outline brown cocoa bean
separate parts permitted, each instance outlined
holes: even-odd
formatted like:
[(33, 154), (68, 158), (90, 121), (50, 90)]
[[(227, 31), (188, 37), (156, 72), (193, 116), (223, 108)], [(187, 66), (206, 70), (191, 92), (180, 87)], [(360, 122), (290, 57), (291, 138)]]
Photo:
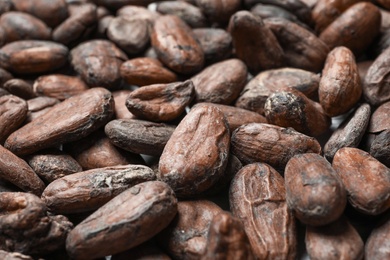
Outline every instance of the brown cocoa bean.
[(156, 122), (169, 122), (179, 117), (185, 111), (185, 107), (191, 102), (195, 95), (194, 86), (191, 80), (167, 84), (156, 84), (142, 87), (135, 90), (130, 93), (126, 100), (126, 106), (132, 114), (139, 118), (141, 118)]
[(325, 30), (327, 26), (333, 22), (336, 19), (346, 10), (351, 6), (357, 3), (362, 1), (360, 0), (349, 0), (345, 1), (341, 0), (318, 0), (312, 11), (312, 17), (315, 23), (315, 29), (318, 34)]
[(259, 259), (295, 259), (297, 251), (297, 243), (295, 223), (294, 217), (287, 206), (286, 199), (286, 192), (283, 177), (275, 170), (267, 164), (256, 163), (244, 166), (236, 175), (233, 179), (230, 188), (229, 196), (230, 206), (233, 215), (239, 219), (243, 225), (251, 245), (255, 257)]
[(312, 72), (294, 68), (281, 68), (283, 69), (268, 70), (261, 72), (249, 81), (243, 89), (235, 103), (235, 106), (256, 112), (260, 114), (264, 114), (264, 105), (267, 98), (272, 94), (279, 90), (282, 90), (288, 88), (293, 88), (303, 93), (310, 98), (314, 98), (317, 96), (320, 77)]
[(343, 183), (348, 194), (348, 200), (355, 209), (369, 215), (377, 215), (385, 211), (390, 208), (390, 169), (371, 156), (370, 154), (359, 149), (355, 148), (344, 147), (335, 154), (332, 165), (338, 174)]
[(208, 246), (205, 253), (201, 259), (204, 260), (220, 260), (227, 259), (225, 260), (244, 259), (251, 260), (255, 259), (247, 236), (245, 232), (244, 228), (239, 219), (235, 218), (230, 213), (224, 212), (213, 218), (210, 224), (209, 233), (207, 242)]
[(327, 131), (331, 124), (331, 119), (325, 113), (321, 105), (307, 98), (305, 95), (298, 91), (293, 89), (290, 89), (285, 91), (279, 91), (269, 96), (266, 101), (264, 107), (264, 112), (268, 122), (283, 127), (291, 127), (304, 134), (312, 136), (319, 136)]
[(61, 100), (65, 100), (65, 99), (75, 95), (81, 94), (83, 91), (88, 90), (88, 87), (80, 78), (72, 76), (68, 76), (59, 74), (50, 74), (52, 75), (42, 76), (35, 80), (33, 87), (35, 93), (38, 95), (56, 98), (56, 99)]
[(140, 86), (150, 85), (154, 84), (163, 83), (169, 83), (177, 81), (177, 76), (172, 72), (163, 66), (159, 60), (152, 58), (144, 57), (132, 59), (127, 61), (122, 64), (120, 70), (121, 76), (128, 84)]
[(318, 91), (320, 103), (326, 114), (332, 117), (340, 115), (348, 111), (357, 104), (362, 94), (362, 87), (358, 70), (353, 53), (348, 49), (342, 46), (335, 48), (328, 54), (323, 71)]
[(368, 131), (370, 133), (377, 133), (385, 130), (390, 129), (390, 119), (389, 115), (390, 107), (390, 101), (388, 101), (377, 108), (371, 116), (369, 124)]
[(59, 150), (52, 149), (48, 150), (28, 156), (27, 161), (29, 165), (39, 177), (40, 177), (47, 183), (53, 182), (55, 180), (74, 173), (81, 172), (82, 168), (74, 158), (67, 154)]
[[(28, 13), (35, 16), (43, 21), (49, 26), (53, 28), (58, 25), (67, 18), (68, 14), (67, 4), (65, 0), (33, 0), (29, 1), (21, 0), (12, 0), (12, 4), (14, 9), (18, 11)], [(42, 8), (36, 8), (38, 7), (44, 7)]]
[(390, 47), (378, 56), (369, 68), (365, 77), (365, 81), (363, 85), (363, 91), (365, 100), (374, 106), (379, 106), (384, 103), (390, 101), (390, 79), (388, 76), (389, 59), (388, 58), (390, 54)]
[(227, 164), (230, 144), (230, 133), (226, 119), (221, 111), (214, 106), (202, 105), (194, 108), (185, 116), (177, 127), (168, 141), (160, 158), (158, 178), (170, 185), (178, 197), (186, 197), (193, 196), (210, 188), (223, 174)]
[(326, 226), (317, 227), (307, 226), (305, 239), (307, 251), (310, 259), (326, 259), (333, 260), (345, 258), (346, 259), (355, 259), (359, 260), (363, 259), (364, 253), (364, 245), (362, 240), (355, 228), (343, 217), (342, 218)]
[(26, 74), (45, 73), (60, 68), (66, 64), (68, 57), (68, 50), (64, 45), (57, 43), (47, 41), (33, 40), (22, 40), (7, 44), (0, 49), (0, 66), (5, 69), (20, 74)]
[(195, 98), (196, 102), (206, 102), (230, 105), (237, 98), (244, 87), (247, 79), (247, 67), (243, 62), (237, 59), (229, 59), (211, 65), (207, 67), (199, 73), (191, 78), (195, 88)]
[(125, 165), (118, 166), (99, 168), (72, 174), (56, 180), (52, 182), (47, 186), (42, 195), (42, 199), (46, 204), (49, 210), (57, 214), (69, 214), (93, 211), (102, 206), (116, 196), (129, 188), (141, 183), (155, 180), (156, 176), (152, 169), (142, 165)]
[(208, 246), (207, 242), (210, 224), (213, 218), (223, 212), (223, 210), (211, 201), (203, 200), (199, 200), (195, 201), (179, 201), (177, 207), (177, 214), (176, 216), (166, 229), (163, 230), (157, 237), (159, 244), (175, 259), (190, 259), (188, 260), (200, 259), (204, 254)]
[(388, 213), (383, 220), (373, 229), (365, 244), (365, 259), (370, 259), (375, 260), (386, 259), (390, 257), (390, 221)]
[(263, 162), (269, 164), (279, 170), (284, 168), (290, 158), (297, 154), (304, 153), (314, 153), (321, 154), (321, 147), (316, 139), (300, 133), (290, 128), (283, 128), (278, 126), (258, 123), (251, 123), (240, 127), (235, 130), (232, 135), (231, 142), (232, 153), (236, 155), (243, 163), (247, 164), (257, 162)]
[[(66, 241), (67, 252), (71, 257), (79, 259), (90, 259), (118, 253), (127, 250), (140, 244), (146, 241), (158, 233), (168, 225), (174, 217), (177, 211), (177, 200), (168, 185), (162, 182), (156, 181), (151, 181), (139, 184), (125, 191), (100, 208), (73, 229), (69, 234)], [(135, 238), (129, 241), (128, 237)], [(117, 241), (113, 245), (112, 241)]]
[(130, 55), (137, 54), (145, 50), (149, 43), (150, 35), (149, 36), (150, 27), (149, 23), (144, 19), (139, 19), (129, 18), (126, 16), (119, 16), (112, 19), (109, 24), (107, 30), (107, 36), (110, 40), (116, 44), (123, 50)]
[(255, 74), (262, 70), (271, 69), (281, 67), (284, 65), (284, 55), (283, 50), (275, 36), (270, 29), (265, 26), (261, 18), (255, 16), (247, 11), (240, 11), (231, 16), (229, 24), (229, 32), (231, 33), (233, 40), (233, 44), (237, 57), (243, 61), (247, 66), (250, 72)]
[(55, 145), (80, 139), (108, 122), (113, 115), (114, 109), (113, 99), (111, 94), (108, 90), (101, 88), (93, 88), (82, 93), (76, 96), (71, 97), (62, 102), (40, 117), (11, 134), (5, 142), (5, 147), (16, 154), (21, 155), (26, 155)]
[(121, 8), (116, 12), (117, 16), (124, 16), (131, 17), (131, 19), (142, 19), (148, 21), (149, 25), (153, 25), (155, 21), (160, 15), (160, 13), (153, 11), (150, 10), (145, 7), (141, 6), (130, 5), (126, 5)]
[(4, 83), (3, 87), (6, 90), (10, 93), (23, 99), (27, 100), (36, 97), (35, 93), (34, 93), (32, 84), (24, 80), (20, 79), (14, 79), (16, 78), (12, 79), (11, 79)]
[(208, 22), (205, 16), (206, 12), (205, 11), (205, 15), (200, 8), (201, 6), (198, 7), (186, 2), (182, 1), (165, 1), (161, 2), (157, 2), (156, 11), (162, 14), (167, 15), (175, 15), (181, 18), (185, 22), (192, 28), (207, 27)]
[(211, 22), (215, 22), (221, 24), (226, 24), (229, 20), (230, 17), (236, 12), (240, 10), (241, 6), (241, 1), (239, 0), (230, 0), (226, 1), (222, 0), (195, 0), (196, 4), (202, 11), (205, 15)]
[(272, 31), (283, 50), (285, 62), (289, 66), (315, 72), (321, 71), (329, 49), (323, 41), (316, 36), (316, 35), (305, 28), (295, 23), (282, 18), (269, 18), (264, 20), (265, 25)]
[(50, 40), (51, 36), (51, 30), (44, 22), (37, 18), (29, 14), (21, 12), (8, 12), (0, 16), (0, 25), (4, 31), (5, 42), (11, 42), (21, 40)]
[(28, 109), (26, 101), (16, 96), (12, 95), (6, 95), (0, 97), (0, 122), (3, 122), (0, 126), (0, 144), (3, 144), (10, 134), (11, 134), (21, 126), (26, 118)]
[(353, 52), (355, 56), (359, 56), (370, 44), (379, 32), (381, 21), (381, 15), (378, 8), (369, 2), (361, 2), (353, 5), (344, 12), (325, 29), (318, 37), (327, 44), (330, 50), (338, 46), (345, 46)]
[(330, 164), (325, 158), (320, 155), (312, 153), (297, 154), (289, 160), (287, 164), (284, 172), (286, 191), (287, 204), (297, 218), (304, 224), (312, 226), (320, 226), (328, 224), (338, 219), (342, 214), (347, 203), (346, 191), (343, 184)]
[(123, 61), (127, 60), (126, 54), (124, 53), (111, 42), (104, 40), (90, 40), (79, 45), (71, 51), (71, 63), (74, 69), (79, 73), (81, 77), (90, 87), (99, 86), (109, 88), (117, 88), (120, 81), (120, 67)]
[(204, 53), (205, 63), (210, 64), (221, 61), (231, 56), (233, 47), (232, 38), (230, 34), (226, 31), (222, 29), (218, 28), (200, 28), (192, 30), (196, 39), (199, 43)]
[(371, 109), (368, 104), (362, 104), (336, 129), (326, 143), (324, 147), (324, 156), (331, 162), (336, 152), (343, 147), (357, 147), (362, 139), (364, 134), (366, 130), (370, 119)]
[(46, 254), (54, 251), (64, 246), (68, 232), (73, 228), (73, 224), (64, 216), (60, 215), (48, 215), (46, 205), (36, 196), (32, 194), (16, 192), (2, 192), (0, 195), (0, 210), (1, 214), (0, 219), (0, 241), (2, 245), (2, 249), (13, 252), (17, 252), (27, 254)]
[(74, 46), (83, 40), (87, 38), (96, 24), (98, 19), (97, 16), (97, 8), (94, 4), (85, 3), (77, 6), (77, 13), (72, 14), (56, 28), (53, 32), (52, 37), (54, 41), (61, 43), (68, 46)]
[(278, 17), (286, 19), (292, 22), (296, 23), (301, 26), (304, 27), (308, 28), (308, 26), (300, 21), (299, 20), (296, 15), (287, 10), (275, 5), (267, 5), (258, 3), (253, 7), (252, 7), (250, 11), (256, 16), (257, 16), (263, 19)]
[(175, 128), (174, 126), (165, 124), (133, 119), (121, 119), (110, 121), (105, 127), (105, 132), (113, 144), (125, 150), (135, 153), (157, 156), (161, 155), (167, 142), (170, 138)]
[(186, 74), (192, 74), (201, 70), (204, 64), (204, 54), (202, 48), (196, 40), (189, 27), (179, 17), (171, 15), (166, 15), (158, 18), (155, 22), (151, 36), (151, 43), (158, 56), (159, 60), (169, 68), (176, 72)]
[(45, 189), (45, 185), (41, 179), (37, 175), (25, 161), (18, 157), (14, 154), (0, 145), (0, 177), (12, 183), (26, 192), (30, 192), (36, 195), (41, 195), (44, 189)]
[(388, 167), (390, 167), (390, 129), (381, 132), (380, 134), (376, 135), (376, 136), (373, 142), (370, 147), (369, 151), (372, 156)]

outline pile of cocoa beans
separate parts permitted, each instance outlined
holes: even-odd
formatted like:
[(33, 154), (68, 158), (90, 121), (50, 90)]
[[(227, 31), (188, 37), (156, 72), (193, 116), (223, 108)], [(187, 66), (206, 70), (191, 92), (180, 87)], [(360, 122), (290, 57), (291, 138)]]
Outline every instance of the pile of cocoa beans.
[(390, 259), (390, 2), (386, 0), (183, 0), (172, 1), (137, 0), (0, 0), (0, 259), (48, 259), (184, 259), (216, 260), (287, 259)]

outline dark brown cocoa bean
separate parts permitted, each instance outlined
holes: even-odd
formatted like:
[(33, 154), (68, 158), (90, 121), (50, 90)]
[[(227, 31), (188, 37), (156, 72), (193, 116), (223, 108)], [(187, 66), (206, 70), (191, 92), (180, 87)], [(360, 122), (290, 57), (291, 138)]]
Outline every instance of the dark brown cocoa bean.
[(275, 170), (267, 164), (256, 163), (245, 166), (236, 174), (231, 183), (229, 196), (230, 206), (233, 215), (239, 219), (243, 225), (252, 247), (253, 252), (256, 258), (261, 259), (295, 259), (297, 251), (297, 243), (295, 223), (294, 217), (287, 206), (286, 199), (286, 192), (283, 177)]
[(177, 207), (177, 215), (167, 228), (160, 233), (157, 238), (160, 245), (175, 259), (190, 259), (188, 260), (200, 259), (204, 254), (208, 246), (207, 242), (210, 224), (213, 218), (223, 212), (223, 210), (211, 201), (203, 200), (198, 200), (196, 201), (179, 201)]
[(109, 119), (113, 116), (114, 106), (112, 95), (108, 90), (101, 88), (93, 88), (82, 93), (76, 96), (71, 97), (62, 102), (40, 117), (11, 134), (5, 142), (5, 147), (16, 154), (21, 155), (26, 155), (55, 145), (80, 139), (107, 123)]
[(6, 90), (10, 93), (23, 99), (27, 100), (36, 97), (35, 93), (34, 93), (32, 84), (24, 80), (20, 79), (11, 79), (4, 83), (3, 87)]
[(312, 11), (312, 17), (315, 23), (315, 29), (318, 34), (325, 30), (327, 26), (333, 22), (336, 19), (346, 10), (351, 6), (357, 3), (362, 1), (360, 0), (349, 0), (345, 1), (341, 0), (318, 0)]
[(145, 50), (149, 42), (150, 37), (149, 33), (150, 29), (149, 30), (150, 24), (144, 19), (136, 19), (130, 18), (126, 16), (119, 16), (112, 19), (107, 29), (107, 36), (110, 40), (116, 44), (123, 50), (130, 55), (137, 54)]
[(175, 128), (174, 126), (161, 123), (155, 123), (147, 121), (132, 119), (111, 120), (105, 127), (105, 132), (113, 144), (125, 150), (135, 153), (160, 156), (167, 142), (170, 138)]
[(12, 183), (26, 192), (30, 192), (36, 195), (41, 195), (41, 194), (45, 188), (45, 184), (43, 182), (25, 161), (15, 155), (11, 152), (0, 145), (0, 177)]
[(318, 91), (320, 103), (326, 114), (332, 117), (340, 115), (348, 111), (357, 104), (362, 94), (362, 86), (358, 70), (353, 53), (348, 49), (342, 46), (335, 48), (328, 54), (323, 71)]
[(366, 130), (370, 119), (371, 109), (368, 104), (362, 104), (336, 129), (326, 143), (324, 147), (324, 156), (331, 162), (336, 152), (343, 147), (357, 147), (362, 139), (364, 134)]
[(288, 88), (293, 88), (303, 93), (310, 98), (314, 98), (317, 96), (320, 79), (319, 75), (317, 75), (311, 72), (299, 69), (291, 68), (281, 68), (283, 69), (268, 70), (261, 72), (249, 81), (243, 89), (235, 103), (235, 106), (259, 113), (260, 114), (264, 114), (264, 105), (267, 98), (272, 94), (279, 90), (282, 90)]
[(166, 68), (164, 68), (162, 64), (159, 60), (152, 58), (144, 57), (129, 60), (125, 62), (121, 65), (120, 72), (122, 77), (128, 84), (140, 86), (150, 85), (154, 84), (163, 83), (169, 83), (177, 81), (177, 76), (172, 72)]
[(51, 36), (51, 30), (44, 22), (37, 18), (29, 14), (21, 12), (8, 12), (0, 16), (0, 25), (4, 31), (5, 42), (11, 42), (21, 40), (50, 40)]
[[(118, 253), (127, 250), (144, 242), (158, 233), (168, 225), (174, 217), (177, 211), (177, 200), (168, 185), (162, 182), (156, 181), (150, 181), (136, 185), (122, 193), (100, 208), (73, 229), (69, 234), (66, 241), (67, 252), (71, 257), (79, 259), (90, 259)], [(129, 241), (129, 237), (134, 238)], [(117, 241), (113, 245), (112, 241)]]
[(371, 156), (370, 154), (359, 149), (355, 148), (344, 147), (335, 154), (332, 165), (338, 174), (346, 189), (348, 194), (348, 199), (352, 206), (363, 213), (371, 215), (377, 215), (385, 211), (390, 208), (390, 169)]
[(390, 129), (381, 132), (380, 134), (376, 135), (376, 136), (371, 146), (369, 151), (372, 156), (388, 167), (390, 167)]
[(390, 221), (388, 213), (383, 220), (373, 229), (365, 244), (365, 259), (379, 260), (384, 259), (388, 259), (390, 256)]
[(204, 64), (204, 54), (202, 48), (196, 40), (190, 29), (179, 17), (171, 15), (166, 15), (158, 18), (155, 22), (151, 36), (151, 43), (158, 56), (159, 60), (169, 68), (176, 72), (186, 74), (192, 74), (201, 70)]
[(88, 86), (79, 78), (77, 77), (58, 74), (50, 74), (52, 75), (42, 76), (35, 80), (33, 87), (36, 94), (55, 98), (59, 100), (63, 100), (72, 96), (80, 94), (84, 91), (88, 90)]
[(191, 102), (195, 95), (194, 86), (191, 80), (167, 84), (156, 84), (142, 87), (135, 90), (130, 93), (126, 100), (126, 106), (132, 114), (139, 118), (141, 118), (156, 122), (166, 122), (171, 121), (179, 117), (185, 111), (185, 107)]
[(56, 180), (52, 182), (47, 186), (42, 195), (42, 199), (46, 204), (49, 210), (57, 214), (70, 214), (84, 212), (93, 211), (102, 206), (116, 196), (131, 187), (143, 182), (156, 180), (156, 176), (152, 169), (142, 165), (124, 165), (122, 166), (117, 166), (94, 169), (82, 172), (75, 173)]
[(390, 107), (390, 101), (388, 101), (377, 108), (371, 116), (369, 124), (368, 131), (370, 133), (378, 133), (385, 130), (390, 129), (390, 119), (389, 115)]
[(5, 95), (0, 97), (0, 122), (2, 122), (0, 126), (0, 144), (3, 144), (6, 139), (7, 139), (9, 135), (19, 128), (23, 123), (27, 116), (28, 107), (26, 101), (16, 96), (10, 95)]
[(265, 25), (272, 31), (283, 50), (285, 62), (289, 66), (315, 72), (321, 71), (329, 49), (323, 41), (316, 36), (316, 35), (305, 28), (295, 23), (282, 18), (269, 18), (264, 20)]
[(27, 254), (46, 254), (54, 251), (64, 246), (68, 232), (73, 228), (73, 224), (64, 216), (60, 215), (48, 215), (46, 205), (36, 196), (32, 194), (16, 192), (4, 192), (0, 194), (0, 210), (1, 214), (0, 219), (0, 241), (2, 245), (2, 249), (13, 252), (17, 252)]
[[(267, 122), (266, 118), (259, 114), (258, 113), (243, 109), (236, 107), (226, 105), (210, 103), (206, 104), (215, 106), (223, 112), (225, 116), (229, 126), (230, 132), (232, 132), (237, 128), (243, 125), (250, 123), (267, 123)], [(200, 106), (204, 103), (199, 103)]]
[(0, 66), (5, 69), (20, 74), (24, 74), (45, 73), (60, 68), (67, 63), (68, 55), (68, 50), (64, 45), (48, 41), (30, 40), (23, 40), (10, 43), (4, 46), (0, 50)]
[(165, 1), (161, 2), (157, 2), (156, 11), (162, 14), (167, 15), (175, 15), (179, 17), (191, 27), (193, 28), (206, 27), (208, 22), (205, 16), (206, 12), (205, 11), (205, 15), (200, 8), (183, 1)]
[[(21, 0), (12, 0), (12, 4), (14, 9), (18, 11), (28, 13), (35, 16), (43, 21), (49, 26), (53, 28), (58, 25), (67, 18), (68, 15), (67, 4), (65, 0), (33, 0), (29, 1)], [(42, 8), (36, 8), (40, 6)]]
[(365, 100), (371, 104), (375, 106), (379, 106), (384, 103), (390, 101), (390, 79), (388, 76), (390, 62), (389, 64), (390, 47), (378, 56), (369, 68), (367, 72), (363, 86), (363, 91)]
[(253, 7), (252, 7), (250, 11), (255, 15), (261, 17), (259, 18), (265, 19), (274, 17), (278, 17), (283, 18), (298, 24), (303, 27), (308, 26), (301, 22), (300, 22), (298, 18), (292, 13), (287, 10), (275, 5), (267, 5), (258, 3)]
[(317, 154), (311, 153), (302, 154), (296, 155), (289, 160), (287, 164), (284, 172), (286, 191), (287, 204), (297, 218), (304, 224), (312, 226), (320, 226), (328, 224), (338, 219), (344, 211), (347, 201), (346, 193), (343, 184), (329, 162), (323, 157)]
[(195, 98), (196, 102), (206, 102), (223, 104), (227, 105), (232, 103), (237, 98), (244, 87), (247, 79), (247, 67), (243, 62), (237, 59), (230, 59), (216, 63), (207, 67), (199, 73), (191, 78), (195, 88)]
[(268, 4), (277, 6), (289, 11), (296, 15), (301, 21), (307, 24), (311, 24), (312, 22), (311, 11), (309, 7), (303, 2), (305, 1), (297, 0), (287, 0), (289, 1), (283, 0), (244, 0), (244, 4), (247, 6), (252, 6), (259, 3), (264, 4)]
[(98, 20), (97, 15), (97, 8), (94, 4), (85, 3), (77, 6), (77, 13), (72, 14), (56, 28), (53, 32), (52, 37), (54, 41), (61, 43), (68, 46), (74, 46), (80, 42), (88, 37), (97, 23)]
[(327, 131), (331, 124), (331, 119), (324, 112), (323, 108), (317, 103), (309, 99), (302, 93), (291, 88), (290, 90), (277, 92), (269, 96), (266, 101), (264, 107), (264, 113), (269, 123), (284, 127), (291, 127), (300, 132), (312, 136), (319, 136)]
[(117, 88), (121, 80), (120, 75), (120, 67), (123, 61), (128, 59), (125, 53), (124, 53), (111, 42), (104, 40), (90, 40), (79, 45), (71, 51), (71, 62), (74, 69), (79, 73), (81, 77), (90, 87), (99, 86), (110, 88)]
[(224, 212), (213, 218), (210, 224), (209, 233), (207, 242), (208, 246), (205, 253), (201, 259), (204, 260), (225, 260), (244, 259), (251, 260), (255, 259), (248, 238), (246, 234), (243, 226), (239, 219), (235, 218), (230, 213)]
[(330, 49), (332, 49), (338, 46), (345, 46), (353, 52), (355, 56), (359, 56), (370, 44), (379, 32), (381, 21), (381, 15), (378, 8), (369, 2), (364, 2), (360, 3), (356, 3), (350, 7), (335, 20), (320, 34), (319, 38), (327, 44)]
[(205, 61), (206, 64), (210, 64), (221, 61), (228, 57), (232, 55), (233, 44), (231, 35), (226, 31), (222, 29), (216, 28), (200, 28), (192, 30), (196, 39), (200, 44), (202, 49), (203, 49)]
[(81, 172), (82, 168), (74, 158), (67, 154), (59, 150), (52, 149), (48, 150), (28, 156), (27, 161), (29, 165), (39, 177), (41, 177), (45, 182), (49, 183), (55, 180), (74, 173)]
[(65, 145), (64, 149), (70, 152), (72, 155), (82, 167), (84, 170), (88, 170), (97, 168), (101, 168), (120, 165), (135, 164), (145, 164), (145, 163), (141, 156), (137, 154), (132, 153), (123, 150), (113, 145), (102, 129), (95, 132), (82, 139)]
[(304, 153), (321, 153), (321, 147), (316, 139), (300, 133), (290, 128), (284, 128), (273, 125), (257, 123), (251, 123), (240, 127), (235, 130), (232, 135), (232, 139), (231, 143), (232, 147), (232, 153), (236, 155), (243, 163), (247, 164), (257, 162), (263, 162), (269, 164), (279, 170), (284, 168), (290, 158), (297, 154)]
[(131, 92), (131, 90), (120, 90), (112, 92), (114, 98), (115, 104), (115, 118), (118, 119), (134, 119), (137, 117), (131, 113), (127, 108), (125, 104), (128, 96)]
[(9, 80), (13, 78), (13, 76), (7, 71), (1, 68), (0, 69), (0, 88), (2, 88), (4, 83)]
[(227, 164), (230, 144), (230, 132), (224, 114), (217, 107), (210, 105), (195, 106), (184, 118), (177, 127), (168, 141), (160, 158), (158, 178), (163, 181), (169, 184), (179, 197), (188, 197), (193, 196), (210, 188), (223, 174)]
[(342, 259), (354, 259), (359, 260), (363, 259), (364, 253), (364, 245), (362, 240), (355, 228), (347, 221), (345, 217), (342, 218), (326, 226), (317, 227), (307, 226), (305, 239), (307, 251), (310, 259), (327, 259), (331, 260)]
[(251, 72), (255, 74), (262, 70), (271, 69), (281, 67), (284, 65), (284, 57), (283, 50), (275, 36), (270, 29), (265, 26), (261, 18), (255, 16), (247, 11), (239, 11), (230, 17), (229, 30), (233, 39), (233, 44), (237, 57), (243, 61)]
[(221, 24), (225, 24), (229, 22), (229, 19), (233, 14), (241, 9), (241, 1), (239, 0), (226, 0), (228, 1), (220, 0), (196, 0), (196, 5), (202, 10), (205, 15), (211, 22), (215, 22)]

